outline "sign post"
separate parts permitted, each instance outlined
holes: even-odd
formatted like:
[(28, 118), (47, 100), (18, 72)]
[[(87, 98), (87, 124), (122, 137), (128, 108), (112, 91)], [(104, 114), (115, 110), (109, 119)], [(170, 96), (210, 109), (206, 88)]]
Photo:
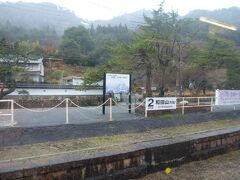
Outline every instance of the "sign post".
[(130, 115), (131, 111), (131, 105), (132, 101), (131, 96), (132, 89), (131, 82), (131, 76), (130, 74), (129, 81), (129, 106), (128, 107), (129, 109), (128, 110)]
[(104, 73), (103, 82), (103, 103), (102, 110), (102, 114), (105, 115), (105, 106), (106, 96), (105, 98), (106, 92), (106, 73)]

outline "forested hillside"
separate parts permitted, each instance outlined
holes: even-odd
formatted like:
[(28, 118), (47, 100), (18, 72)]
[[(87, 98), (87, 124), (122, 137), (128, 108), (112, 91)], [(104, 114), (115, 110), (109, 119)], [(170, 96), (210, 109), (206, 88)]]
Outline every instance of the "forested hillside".
[[(130, 14), (105, 22), (105, 25), (92, 24), (87, 27), (81, 24), (81, 20), (69, 11), (52, 5), (49, 12), (44, 16), (41, 11), (34, 10), (35, 18), (43, 16), (40, 20), (35, 19), (35, 26), (32, 21), (24, 28), (19, 22), (15, 22), (14, 17), (8, 19), (6, 13), (4, 18), (0, 17), (0, 58), (7, 58), (12, 51), (13, 55), (19, 58), (18, 54), (28, 54), (27, 49), (33, 55), (63, 59), (69, 70), (71, 66), (75, 69), (79, 67), (84, 74), (85, 85), (101, 80), (105, 72), (126, 73), (131, 73), (133, 78), (133, 85), (135, 92), (141, 87), (145, 87), (146, 96), (151, 96), (152, 92), (151, 87), (155, 87), (157, 92), (160, 96), (164, 96), (169, 92), (179, 95), (183, 94), (184, 90), (188, 90), (195, 94), (201, 92), (205, 94), (206, 90), (213, 90), (217, 88), (240, 89), (240, 30), (232, 31), (201, 22), (196, 18), (200, 16), (206, 16), (218, 19), (238, 27), (239, 19), (237, 18), (239, 14), (239, 8), (232, 8), (219, 10), (211, 12), (207, 11), (197, 10), (190, 13), (185, 17), (181, 17), (175, 12), (164, 12), (164, 4), (161, 4), (157, 10), (153, 10), (150, 14), (141, 12), (133, 15)], [(56, 16), (54, 10), (64, 13)], [(64, 18), (68, 18), (68, 23), (63, 26), (64, 22)], [(0, 9), (3, 5), (14, 5), (10, 3), (2, 3)], [(30, 10), (24, 15), (18, 15), (24, 17), (28, 13), (34, 13)], [(14, 70), (10, 70), (9, 74), (14, 75)], [(59, 32), (65, 30), (61, 36), (60, 37)], [(57, 73), (64, 73), (62, 69)], [(28, 19), (22, 19), (28, 23)], [(22, 9), (18, 7), (19, 12)], [(139, 21), (135, 18), (138, 17)]]
[(188, 18), (199, 18), (200, 16), (204, 16), (219, 20), (233, 25), (239, 28), (240, 28), (240, 8), (238, 7), (231, 7), (231, 8), (215, 10), (214, 11), (202, 10), (195, 10), (188, 13), (185, 17)]
[(60, 35), (62, 35), (65, 29), (69, 27), (81, 25), (84, 21), (78, 17), (72, 12), (68, 10), (50, 3), (25, 3), (21, 2), (13, 3), (6, 2), (8, 3), (0, 3), (0, 22), (2, 25), (9, 24), (9, 23), (17, 27), (19, 27), (27, 29), (38, 29), (42, 30), (44, 28), (48, 27), (54, 29)]
[(89, 22), (95, 26), (95, 27), (99, 25), (104, 26), (112, 25), (113, 26), (117, 26), (121, 24), (124, 25), (126, 25), (129, 29), (136, 30), (140, 24), (144, 23), (144, 20), (143, 15), (150, 16), (152, 15), (150, 10), (140, 10), (132, 13), (126, 14), (125, 14), (121, 16), (115, 17), (110, 20), (101, 21), (97, 21)]
[(1, 24), (0, 22), (0, 37), (4, 38), (11, 42), (22, 41), (22, 40), (39, 41), (41, 45), (46, 46), (51, 45), (55, 46), (58, 44), (60, 37), (56, 32), (54, 27), (51, 27), (47, 26), (43, 28), (37, 29), (36, 28), (30, 29), (21, 26), (17, 26), (9, 22), (4, 23), (6, 24)]

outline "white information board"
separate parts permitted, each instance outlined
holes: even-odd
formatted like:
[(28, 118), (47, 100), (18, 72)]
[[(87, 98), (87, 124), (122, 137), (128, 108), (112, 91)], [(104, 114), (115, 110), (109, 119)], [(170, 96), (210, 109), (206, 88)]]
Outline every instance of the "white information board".
[(229, 105), (240, 104), (240, 90), (216, 90), (215, 95), (216, 100), (215, 101), (215, 105)]
[(107, 73), (106, 76), (106, 93), (129, 93), (130, 89), (130, 75), (128, 74), (115, 74)]
[(152, 110), (161, 110), (176, 109), (176, 105), (177, 99), (176, 97), (152, 97), (150, 98), (146, 98), (145, 106), (145, 110), (149, 111)]

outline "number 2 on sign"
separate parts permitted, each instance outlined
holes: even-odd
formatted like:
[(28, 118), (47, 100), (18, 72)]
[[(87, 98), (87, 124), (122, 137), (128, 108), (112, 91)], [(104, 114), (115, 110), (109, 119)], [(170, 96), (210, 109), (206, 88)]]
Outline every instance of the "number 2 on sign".
[(154, 100), (155, 99), (148, 99), (149, 102), (148, 107), (153, 107), (154, 105), (153, 106)]

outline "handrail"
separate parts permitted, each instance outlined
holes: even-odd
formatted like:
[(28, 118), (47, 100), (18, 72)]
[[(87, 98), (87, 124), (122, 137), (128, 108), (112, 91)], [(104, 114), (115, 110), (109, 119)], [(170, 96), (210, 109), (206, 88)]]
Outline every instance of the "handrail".
[(198, 97), (176, 97), (179, 98), (192, 99), (197, 99), (195, 98), (204, 99), (208, 99), (215, 98), (215, 96), (202, 96)]

